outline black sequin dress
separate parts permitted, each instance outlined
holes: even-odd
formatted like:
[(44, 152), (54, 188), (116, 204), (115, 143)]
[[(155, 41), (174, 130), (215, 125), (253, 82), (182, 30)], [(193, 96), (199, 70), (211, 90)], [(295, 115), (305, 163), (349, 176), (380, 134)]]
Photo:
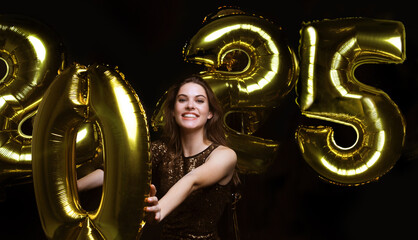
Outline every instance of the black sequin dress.
[[(220, 185), (218, 184), (195, 191), (181, 204), (162, 221), (162, 239), (202, 239), (206, 240), (219, 239), (217, 231), (217, 225), (226, 205), (231, 201), (231, 182), (226, 185)], [(162, 196), (180, 179), (189, 172), (204, 163), (209, 155), (218, 145), (213, 144), (201, 152), (193, 156), (173, 159), (174, 155), (168, 152), (167, 147), (164, 143), (158, 141), (151, 144), (151, 148), (153, 168), (153, 178), (158, 179), (157, 186), (158, 191)]]

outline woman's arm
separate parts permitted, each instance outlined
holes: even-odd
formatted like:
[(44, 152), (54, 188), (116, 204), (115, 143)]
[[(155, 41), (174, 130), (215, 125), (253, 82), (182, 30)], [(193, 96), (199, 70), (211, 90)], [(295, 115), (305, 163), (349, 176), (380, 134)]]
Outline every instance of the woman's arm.
[(162, 220), (179, 205), (195, 190), (218, 183), (223, 185), (228, 183), (232, 179), (237, 159), (235, 152), (227, 147), (220, 146), (213, 151), (205, 163), (190, 172), (173, 185), (167, 193), (162, 197), (160, 201), (154, 196), (150, 196), (147, 200), (152, 206), (147, 207), (145, 210), (151, 213), (155, 213), (155, 218), (158, 222)]
[(77, 187), (79, 192), (89, 190), (103, 185), (104, 171), (101, 169), (96, 169), (96, 170), (81, 178), (77, 180)]

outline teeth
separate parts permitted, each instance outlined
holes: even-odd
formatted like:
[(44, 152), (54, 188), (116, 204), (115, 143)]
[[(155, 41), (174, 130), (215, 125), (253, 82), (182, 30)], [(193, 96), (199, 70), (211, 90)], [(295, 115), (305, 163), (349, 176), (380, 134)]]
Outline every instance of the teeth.
[(182, 116), (186, 117), (190, 117), (194, 118), (197, 116), (193, 114), (185, 114)]

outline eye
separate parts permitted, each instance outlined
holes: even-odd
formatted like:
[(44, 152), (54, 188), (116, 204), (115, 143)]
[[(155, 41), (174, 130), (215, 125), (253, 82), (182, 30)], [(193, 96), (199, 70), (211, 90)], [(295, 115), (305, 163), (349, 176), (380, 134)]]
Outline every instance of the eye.
[(206, 101), (203, 99), (197, 99), (196, 102), (199, 103), (204, 103)]
[(177, 101), (181, 103), (185, 102), (186, 100), (186, 98), (181, 98), (183, 97), (177, 99)]

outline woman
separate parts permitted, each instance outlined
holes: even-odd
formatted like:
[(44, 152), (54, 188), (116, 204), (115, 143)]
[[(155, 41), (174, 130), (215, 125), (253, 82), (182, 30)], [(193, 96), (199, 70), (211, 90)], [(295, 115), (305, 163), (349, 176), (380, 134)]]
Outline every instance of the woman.
[[(150, 205), (144, 209), (158, 222), (162, 223), (162, 239), (219, 239), (217, 231), (217, 225), (225, 207), (231, 198), (231, 185), (238, 180), (235, 170), (237, 159), (235, 152), (226, 146), (225, 136), (223, 128), (222, 110), (213, 92), (206, 82), (197, 76), (193, 76), (173, 86), (169, 89), (164, 107), (164, 123), (162, 139), (151, 144), (151, 154), (153, 166), (153, 177), (160, 193), (163, 197), (159, 200), (156, 195), (156, 187), (151, 185), (150, 196), (146, 200)], [(79, 190), (89, 189), (100, 185), (103, 181), (103, 170), (96, 170), (87, 178), (83, 178), (78, 181)]]
[(211, 88), (199, 77), (193, 76), (174, 86), (169, 89), (164, 107), (164, 127), (162, 140), (152, 144), (151, 150), (153, 162), (153, 176), (159, 180), (159, 189), (163, 196), (159, 201), (155, 194), (155, 187), (151, 186), (151, 195), (147, 200), (150, 206), (144, 210), (155, 215), (155, 220), (162, 223), (162, 235), (164, 239), (218, 239), (217, 230), (217, 224), (222, 213), (231, 196), (231, 185), (236, 176), (235, 169), (237, 158), (235, 152), (226, 146), (222, 120), (222, 110)]

